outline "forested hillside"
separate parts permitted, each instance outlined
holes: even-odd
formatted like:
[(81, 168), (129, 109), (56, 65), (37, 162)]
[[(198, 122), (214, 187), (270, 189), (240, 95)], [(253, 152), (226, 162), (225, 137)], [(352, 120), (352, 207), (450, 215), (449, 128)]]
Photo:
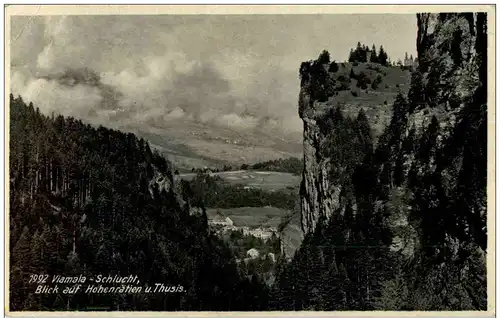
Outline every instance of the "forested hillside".
[[(274, 171), (292, 173), (298, 175), (302, 174), (303, 166), (303, 161), (299, 159), (294, 157), (284, 159), (282, 158), (276, 160), (272, 160), (264, 162), (259, 162), (249, 167), (252, 169), (266, 171)], [(247, 168), (247, 166), (242, 166), (242, 168)]]
[(330, 97), (335, 101), (335, 87), (330, 86), (331, 70), (324, 51), (316, 61), (304, 62), (300, 70), (302, 87), (299, 99), (299, 112), (304, 122), (304, 169), (301, 191), (303, 228), (307, 234), (292, 263), (282, 266), (277, 285), (273, 292), (274, 308), (283, 310), (486, 310), (486, 254), (487, 114), (486, 13), (464, 13), (460, 14), (418, 14), (418, 69), (413, 72), (408, 94), (399, 93), (392, 106), (392, 118), (372, 150), (373, 139), (360, 123), (361, 113), (356, 121), (346, 116), (342, 104), (325, 103)]
[(203, 173), (199, 173), (196, 177), (189, 181), (183, 181), (191, 190), (190, 196), (192, 200), (193, 206), (208, 208), (228, 208), (251, 207), (257, 207), (272, 206), (289, 210), (293, 209), (297, 201), (297, 197), (294, 190), (284, 189), (272, 192), (263, 190), (256, 188), (246, 188), (241, 185), (233, 185), (221, 183), (219, 179)]
[[(189, 189), (175, 185), (170, 165), (163, 157), (151, 151), (148, 143), (132, 134), (128, 134), (102, 127), (95, 128), (76, 119), (59, 116), (45, 117), (32, 104), (26, 105), (21, 98), (10, 96), (10, 310), (86, 310), (97, 307), (109, 310), (255, 310), (266, 308), (266, 291), (258, 281), (240, 277), (232, 254), (225, 244), (208, 232), (206, 213), (190, 213)], [(31, 274), (40, 274), (90, 277), (100, 274), (138, 275), (141, 285), (160, 283), (171, 286), (183, 286), (181, 293), (127, 294), (34, 294), (36, 284), (29, 284)]]

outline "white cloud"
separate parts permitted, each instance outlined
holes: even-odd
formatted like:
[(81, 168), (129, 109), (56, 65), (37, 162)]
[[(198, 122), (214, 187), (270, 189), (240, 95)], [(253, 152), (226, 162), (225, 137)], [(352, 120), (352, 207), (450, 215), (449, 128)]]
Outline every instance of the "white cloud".
[[(406, 22), (415, 20), (413, 16), (389, 18), (375, 15), (356, 19), (358, 25), (352, 24), (353, 18), (344, 16), (296, 16), (164, 16), (80, 16), (35, 18), (28, 26), (26, 18), (14, 17), (12, 34), (20, 37), (12, 44), (12, 90), (38, 106), (45, 112), (54, 111), (99, 123), (105, 120), (135, 121), (135, 125), (164, 125), (170, 120), (194, 120), (235, 130), (267, 130), (284, 135), (302, 130), (302, 124), (297, 113), (297, 100), (299, 89), (298, 68), (303, 59), (314, 59), (324, 47), (330, 49), (333, 56), (346, 55), (350, 47), (362, 37), (373, 35), (368, 28), (377, 25), (384, 31), (384, 21), (392, 20), (390, 35), (396, 25), (409, 34), (414, 34), (414, 27)], [(407, 36), (403, 36), (395, 49), (402, 50), (401, 43)], [(80, 77), (71, 81), (68, 76)], [(90, 73), (93, 80), (85, 80)]]

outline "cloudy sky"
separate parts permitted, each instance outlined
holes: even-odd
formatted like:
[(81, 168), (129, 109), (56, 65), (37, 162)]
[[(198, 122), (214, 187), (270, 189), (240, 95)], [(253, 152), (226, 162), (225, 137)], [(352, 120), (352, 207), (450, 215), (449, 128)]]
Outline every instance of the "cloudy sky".
[(297, 113), (297, 99), (299, 88), (298, 69), (302, 61), (315, 59), (323, 49), (327, 49), (335, 60), (346, 61), (349, 50), (359, 41), (368, 45), (384, 46), (392, 60), (404, 57), (405, 52), (415, 55), (416, 19), (414, 14), (329, 15), (222, 15), (84, 16), (11, 17), (11, 90), (47, 113), (56, 112), (77, 117), (99, 125), (119, 121), (125, 126), (130, 122), (161, 127), (173, 120), (195, 121), (240, 130), (271, 129), (284, 134), (301, 131), (302, 125)]

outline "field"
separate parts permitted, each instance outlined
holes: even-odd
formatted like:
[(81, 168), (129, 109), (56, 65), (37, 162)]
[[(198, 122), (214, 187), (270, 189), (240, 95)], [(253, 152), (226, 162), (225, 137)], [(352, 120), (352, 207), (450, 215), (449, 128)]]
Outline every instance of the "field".
[[(234, 185), (242, 185), (254, 188), (257, 188), (268, 191), (272, 191), (289, 188), (293, 188), (299, 186), (301, 178), (301, 176), (288, 173), (265, 171), (243, 170), (236, 171), (231, 171), (215, 173), (213, 174), (222, 178), (224, 182)], [(184, 174), (180, 174), (180, 177), (186, 180), (190, 180), (197, 175), (194, 173), (186, 173)]]

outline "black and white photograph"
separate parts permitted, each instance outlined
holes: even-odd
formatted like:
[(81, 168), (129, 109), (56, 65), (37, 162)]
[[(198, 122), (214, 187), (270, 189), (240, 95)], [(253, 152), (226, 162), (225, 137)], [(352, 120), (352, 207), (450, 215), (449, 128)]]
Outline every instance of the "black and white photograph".
[(5, 114), (6, 312), (357, 312), (370, 311), (423, 312), (495, 312), (494, 277), (495, 109), (495, 36), (495, 5), (444, 6), (414, 5), (410, 8), (380, 5), (266, 6), (162, 6), (78, 5), (12, 5), (5, 7), (6, 82)]

